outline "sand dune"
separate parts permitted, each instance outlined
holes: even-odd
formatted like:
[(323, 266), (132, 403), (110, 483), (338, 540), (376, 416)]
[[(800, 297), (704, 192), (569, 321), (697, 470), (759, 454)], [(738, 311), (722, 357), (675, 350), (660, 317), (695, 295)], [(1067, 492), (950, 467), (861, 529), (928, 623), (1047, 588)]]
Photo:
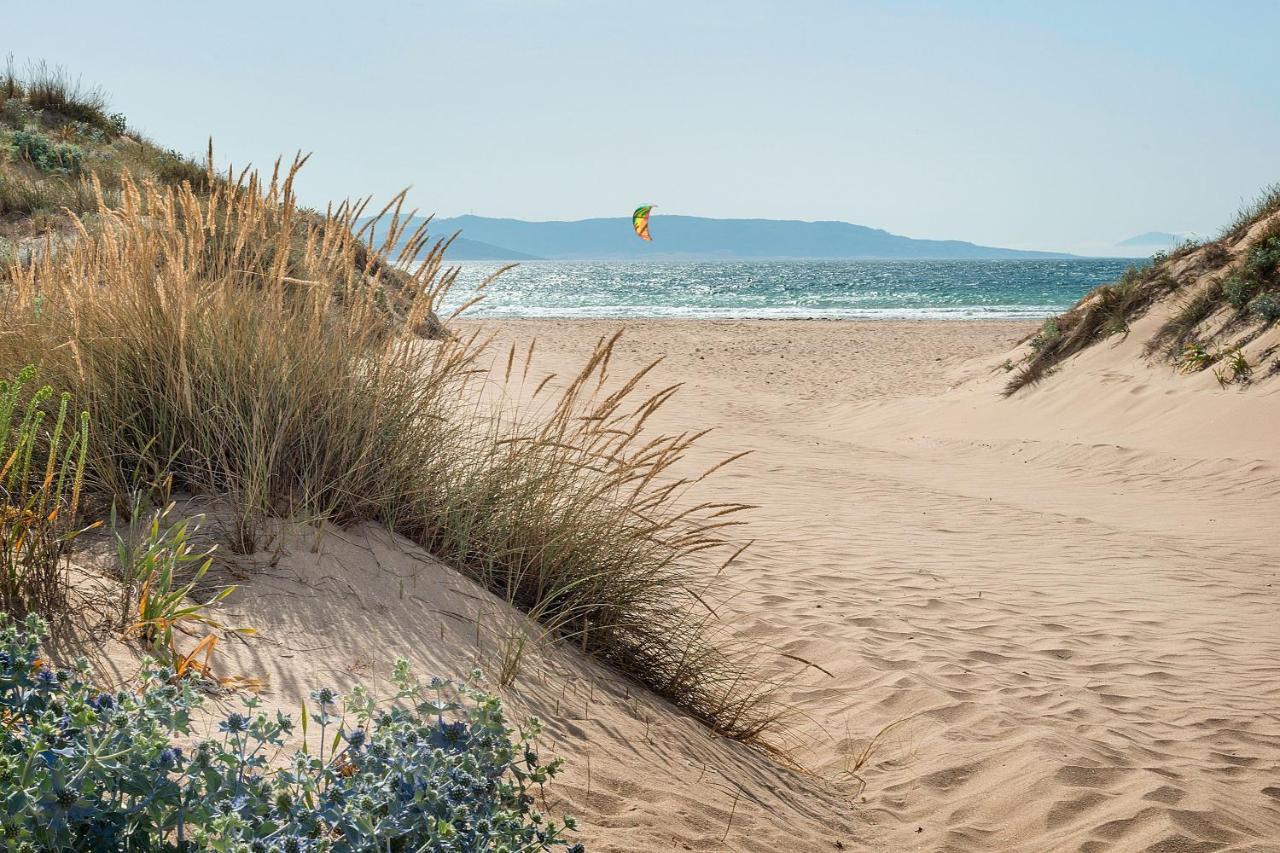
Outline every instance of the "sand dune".
[[(1229, 390), (1138, 359), (1139, 337), (1089, 349), (1050, 382), (1002, 400), (1004, 354), (1031, 330), (1019, 323), (631, 322), (616, 354), (616, 375), (668, 354), (649, 379), (655, 387), (684, 382), (678, 401), (660, 412), (657, 428), (717, 427), (693, 465), (748, 447), (758, 451), (716, 475), (714, 496), (760, 504), (749, 529), (756, 546), (718, 582), (726, 626), (762, 647), (762, 665), (792, 712), (782, 746), (791, 765), (723, 739), (573, 650), (538, 641), (537, 629), (497, 599), (383, 530), (284, 529), (240, 572), (231, 621), (260, 628), (259, 639), (219, 649), (221, 669), (267, 678), (266, 701), (293, 711), (316, 684), (377, 683), (397, 656), (408, 656), (424, 675), (501, 670), (506, 636), (533, 638), (514, 685), (502, 692), (516, 715), (535, 713), (548, 723), (541, 747), (568, 760), (566, 774), (548, 789), (545, 808), (579, 816), (588, 848), (596, 851), (1047, 850), (1269, 850), (1280, 836), (1280, 544), (1280, 456), (1278, 383)], [(599, 336), (614, 332), (615, 322), (542, 320), (487, 325), (505, 343), (539, 340), (535, 371), (571, 375)]]
[[(1280, 393), (1269, 385), (1224, 391), (1136, 358), (1140, 338), (1087, 350), (1061, 377), (1009, 400), (1000, 400), (1003, 353), (1031, 329), (1010, 323), (648, 323), (630, 324), (620, 353), (631, 365), (668, 352), (659, 380), (688, 383), (664, 426), (717, 425), (712, 448), (759, 450), (725, 472), (716, 489), (763, 506), (751, 528), (758, 544), (733, 576), (732, 623), (740, 634), (821, 666), (829, 675), (777, 655), (771, 668), (796, 710), (794, 759), (813, 773), (812, 791), (839, 791), (830, 820), (847, 820), (858, 829), (841, 843), (873, 849), (1168, 850), (1268, 849), (1280, 835), (1280, 544), (1274, 535), (1280, 514)], [(769, 831), (796, 826), (789, 849), (833, 849), (836, 833), (806, 831), (794, 815), (825, 807), (803, 785), (748, 807), (756, 839), (779, 844)], [(502, 336), (541, 341), (540, 367), (566, 371), (611, 323), (538, 321), (503, 323)], [(599, 849), (655, 849), (621, 827), (617, 813), (594, 831)], [(663, 817), (674, 838), (708, 844), (689, 816), (676, 811)], [(670, 793), (697, 812), (701, 791), (687, 788), (674, 752)], [(642, 791), (614, 793), (621, 814)], [(621, 773), (640, 757), (612, 754)], [(718, 849), (751, 849), (732, 835)], [(861, 767), (868, 740), (886, 727)]]

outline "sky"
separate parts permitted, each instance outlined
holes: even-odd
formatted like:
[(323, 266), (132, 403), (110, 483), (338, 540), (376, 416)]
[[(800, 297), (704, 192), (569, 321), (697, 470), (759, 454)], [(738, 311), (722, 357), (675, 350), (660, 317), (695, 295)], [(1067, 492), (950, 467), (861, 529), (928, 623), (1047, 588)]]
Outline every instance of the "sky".
[(656, 203), (660, 214), (848, 221), (914, 237), (967, 240), (988, 245), (1105, 254), (1114, 242), (1151, 230), (1213, 236), (1242, 204), (1280, 177), (1280, 2), (874, 2), (719, 0), (468, 0), (329, 4), (324, 2), (112, 3), (61, 0), (56, 20), (37, 3), (4, 10), (0, 52), (61, 65), (106, 92), (135, 129), (183, 153), (202, 153), (211, 136), (220, 164), (270, 166), (278, 155), (312, 154), (298, 187), (307, 205), (368, 195), (381, 202), (406, 186), (420, 211), (554, 220), (626, 215), (639, 203)]

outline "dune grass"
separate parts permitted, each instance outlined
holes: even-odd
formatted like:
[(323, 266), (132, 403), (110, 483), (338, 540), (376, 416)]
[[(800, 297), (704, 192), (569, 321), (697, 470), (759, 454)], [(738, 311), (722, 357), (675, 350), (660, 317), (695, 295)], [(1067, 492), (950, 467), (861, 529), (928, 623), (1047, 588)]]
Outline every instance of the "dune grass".
[[(1160, 353), (1170, 358), (1176, 357), (1194, 338), (1203, 323), (1225, 309), (1232, 311), (1225, 327), (1237, 328), (1252, 321), (1266, 327), (1274, 321), (1271, 306), (1280, 290), (1280, 221), (1266, 227), (1249, 242), (1240, 261), (1231, 266), (1222, 274), (1211, 280), (1183, 302), (1147, 343), (1145, 351), (1149, 355)], [(1280, 209), (1280, 202), (1272, 203), (1269, 195), (1260, 200), (1256, 208), (1264, 216), (1270, 216)], [(1238, 229), (1241, 237), (1250, 229), (1246, 227)], [(1280, 190), (1271, 194), (1280, 200)]]
[(42, 61), (30, 64), (21, 81), (17, 78), (11, 55), (7, 60), (0, 90), (20, 95), (30, 107), (36, 110), (47, 110), (73, 120), (83, 122), (106, 131), (117, 129), (108, 113), (106, 97), (100, 89), (85, 87), (79, 79), (73, 79), (68, 71), (60, 66), (51, 66)]
[(1037, 335), (1030, 339), (1031, 351), (1003, 390), (1006, 397), (1043, 380), (1062, 362), (1096, 342), (1128, 331), (1129, 324), (1156, 302), (1176, 293), (1182, 285), (1169, 264), (1191, 258), (1194, 274), (1215, 276), (1183, 298), (1144, 346), (1146, 356), (1160, 354), (1175, 360), (1194, 339), (1199, 326), (1224, 307), (1234, 308), (1238, 324), (1252, 320), (1268, 326), (1273, 321), (1275, 294), (1280, 291), (1280, 224), (1270, 226), (1248, 244), (1243, 260), (1231, 267), (1230, 245), (1239, 243), (1257, 222), (1280, 212), (1280, 183), (1265, 190), (1256, 201), (1244, 207), (1219, 240), (1201, 245), (1188, 242), (1169, 255), (1157, 255), (1149, 268), (1130, 267), (1119, 281), (1098, 286), (1064, 314), (1051, 318)]
[(1003, 394), (1009, 396), (1044, 379), (1063, 361), (1094, 343), (1117, 334), (1127, 334), (1130, 322), (1160, 297), (1176, 289), (1177, 283), (1158, 267), (1130, 267), (1119, 281), (1096, 288), (1067, 312), (1046, 322), (1040, 333), (1032, 340), (1032, 353), (1006, 385)]
[(1234, 220), (1224, 231), (1222, 235), (1223, 239), (1233, 241), (1240, 239), (1259, 220), (1280, 211), (1280, 183), (1275, 183), (1265, 188), (1256, 199), (1242, 206)]
[(73, 216), (76, 240), (11, 265), (0, 277), (0, 371), (35, 359), (43, 380), (68, 390), (89, 415), (86, 488), (101, 501), (126, 505), (138, 482), (172, 476), (175, 489), (225, 498), (236, 508), (241, 551), (253, 548), (256, 523), (267, 516), (345, 523), (367, 520), (385, 524), (481, 582), (586, 651), (650, 687), (726, 736), (755, 740), (776, 720), (765, 690), (717, 639), (716, 623), (699, 585), (738, 553), (728, 534), (742, 505), (696, 501), (697, 476), (680, 477), (675, 470), (701, 434), (652, 435), (644, 425), (675, 390), (640, 396), (640, 376), (613, 380), (608, 371), (613, 342), (603, 340), (580, 374), (554, 396), (548, 384), (532, 396), (549, 400), (520, 414), (495, 408), (485, 395), (490, 345), (477, 337), (423, 340), (422, 327), (457, 273), (444, 266), (445, 240), (427, 246), (425, 230), (405, 237), (393, 210), (383, 244), (370, 246), (351, 232), (362, 207), (345, 205), (320, 216), (299, 209), (291, 187), (300, 162), (262, 182), (254, 174), (211, 176), (206, 194), (187, 183), (136, 185), (124, 174), (119, 208), (103, 201), (90, 221)]
[(36, 614), (56, 620), (67, 608), (67, 556), (77, 532), (75, 521), (81, 495), (88, 437), (87, 415), (76, 416), (65, 393), (56, 398), (50, 385), (34, 386), (35, 370), (29, 364), (0, 382), (0, 610), (17, 615)]

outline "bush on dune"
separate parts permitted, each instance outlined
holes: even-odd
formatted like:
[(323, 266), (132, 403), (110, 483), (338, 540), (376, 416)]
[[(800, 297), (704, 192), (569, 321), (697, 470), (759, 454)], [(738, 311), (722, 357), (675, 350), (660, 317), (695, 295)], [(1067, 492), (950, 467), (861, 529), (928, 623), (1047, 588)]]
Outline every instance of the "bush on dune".
[(0, 783), (6, 795), (0, 830), (8, 851), (306, 851), (338, 853), (395, 850), (438, 851), (476, 850), (543, 851), (570, 846), (563, 831), (575, 827), (571, 817), (558, 824), (536, 811), (532, 791), (556, 774), (560, 762), (540, 763), (529, 741), (538, 734), (537, 722), (513, 732), (497, 699), (465, 684), (419, 683), (402, 660), (394, 673), (395, 694), (381, 701), (359, 686), (345, 697), (325, 688), (315, 690), (297, 728), (289, 715), (263, 712), (252, 697), (204, 733), (193, 724), (203, 702), (190, 683), (165, 670), (146, 671), (138, 690), (103, 692), (94, 687), (84, 664), (55, 671), (38, 654), (46, 627), (37, 616), (17, 625), (0, 613)]
[(444, 241), (427, 248), (425, 231), (405, 237), (394, 220), (381, 246), (368, 246), (351, 233), (359, 208), (345, 205), (322, 216), (299, 210), (291, 188), (299, 164), (261, 184), (255, 175), (212, 179), (207, 194), (190, 186), (135, 185), (124, 175), (119, 209), (102, 203), (92, 225), (73, 219), (79, 239), (9, 268), (0, 281), (0, 371), (37, 360), (42, 380), (68, 390), (89, 415), (87, 488), (124, 506), (138, 481), (173, 476), (176, 489), (230, 498), (239, 523), (234, 545), (251, 550), (257, 521), (266, 516), (382, 523), (412, 539), (541, 620), (554, 635), (567, 637), (730, 736), (755, 739), (774, 721), (761, 687), (715, 641), (713, 621), (696, 587), (708, 554), (732, 549), (724, 531), (742, 506), (695, 502), (673, 470), (699, 435), (652, 436), (642, 428), (673, 390), (638, 399), (638, 377), (617, 387), (606, 380), (612, 341), (603, 341), (579, 377), (539, 415), (507, 416), (480, 401), (487, 342), (476, 337), (427, 341), (420, 335), (457, 272), (443, 266)]

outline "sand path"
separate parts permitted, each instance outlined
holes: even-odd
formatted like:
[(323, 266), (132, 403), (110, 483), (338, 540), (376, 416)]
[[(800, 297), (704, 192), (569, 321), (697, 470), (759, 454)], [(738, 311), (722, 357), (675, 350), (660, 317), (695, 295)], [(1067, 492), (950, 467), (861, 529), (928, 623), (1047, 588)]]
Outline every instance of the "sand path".
[[(687, 382), (681, 402), (665, 413), (666, 426), (717, 425), (712, 447), (760, 451), (724, 473), (716, 490), (762, 505), (750, 529), (758, 544), (733, 578), (732, 621), (741, 634), (820, 665), (829, 675), (779, 657), (773, 674), (788, 681), (783, 696), (803, 714), (794, 721), (796, 759), (852, 799), (868, 845), (880, 849), (1265, 850), (1280, 836), (1280, 514), (1280, 395), (1270, 388), (1218, 393), (1145, 367), (1115, 347), (1085, 356), (1079, 369), (1011, 402), (998, 400), (1000, 353), (1029, 330), (1012, 323), (631, 323), (620, 354), (630, 364), (668, 352), (660, 379)], [(567, 371), (612, 323), (538, 321), (501, 323), (503, 337), (540, 339), (540, 367)], [(861, 767), (868, 738), (890, 725)], [(833, 849), (810, 836), (799, 849)]]

